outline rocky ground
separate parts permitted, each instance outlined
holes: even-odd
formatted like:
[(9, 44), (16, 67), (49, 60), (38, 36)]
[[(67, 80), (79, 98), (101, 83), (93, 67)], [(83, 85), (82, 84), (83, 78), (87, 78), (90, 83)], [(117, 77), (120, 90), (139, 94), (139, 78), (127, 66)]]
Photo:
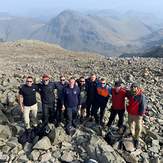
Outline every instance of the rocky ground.
[[(163, 161), (163, 78), (163, 59), (141, 58), (108, 58), (94, 54), (78, 53), (64, 50), (58, 46), (35, 41), (17, 41), (19, 42), (5, 43), (1, 43), (0, 46), (0, 125), (0, 162), (57, 162), (71, 162), (75, 163), (82, 162), (89, 159), (94, 159), (100, 163), (106, 163), (111, 162), (115, 163), (128, 162), (142, 162), (146, 163), (151, 162), (155, 163)], [(105, 77), (111, 86), (116, 79), (121, 79), (125, 85), (126, 85), (134, 81), (139, 82), (144, 89), (144, 92), (148, 99), (148, 113), (144, 118), (143, 131), (141, 139), (141, 145), (140, 149), (135, 150), (132, 143), (131, 138), (126, 138), (125, 133), (123, 137), (119, 136), (116, 130), (116, 121), (112, 129), (112, 140), (110, 145), (103, 139), (107, 131), (102, 129), (102, 130), (92, 122), (88, 122), (78, 128), (76, 132), (72, 137), (67, 135), (62, 127), (55, 128), (51, 125), (52, 130), (51, 134), (42, 138), (41, 140), (37, 139), (32, 142), (34, 143), (27, 143), (23, 146), (17, 142), (19, 134), (23, 132), (22, 120), (18, 105), (16, 101), (17, 87), (23, 82), (25, 77), (30, 74), (35, 76), (36, 82), (40, 81), (40, 77), (43, 73), (47, 73), (51, 74), (53, 80), (58, 80), (58, 77), (63, 73), (68, 77), (73, 76), (78, 77), (81, 75), (87, 76), (93, 72), (101, 77)], [(105, 117), (105, 121), (108, 122), (110, 103), (108, 105)], [(127, 121), (127, 115), (124, 120)]]

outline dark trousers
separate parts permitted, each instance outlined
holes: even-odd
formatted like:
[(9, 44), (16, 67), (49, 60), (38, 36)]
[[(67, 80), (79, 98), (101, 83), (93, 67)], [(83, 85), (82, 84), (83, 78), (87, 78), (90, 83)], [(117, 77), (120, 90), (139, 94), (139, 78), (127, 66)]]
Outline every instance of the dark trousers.
[(117, 114), (118, 114), (119, 119), (118, 123), (118, 127), (121, 128), (123, 125), (124, 120), (124, 116), (125, 110), (124, 109), (120, 110), (111, 109), (111, 113), (109, 119), (109, 121), (107, 125), (110, 127), (112, 124), (112, 123), (114, 120)]
[(56, 120), (57, 118), (57, 123), (63, 122), (66, 116), (65, 113), (65, 111), (62, 111), (62, 104), (60, 99), (57, 99), (57, 115)]
[[(105, 113), (105, 109), (107, 104), (106, 102), (102, 103), (96, 103), (96, 104), (94, 108), (93, 113), (95, 120), (97, 124), (102, 124), (103, 122), (103, 118)], [(98, 112), (98, 110), (99, 111), (99, 115)], [(99, 110), (100, 109), (100, 112)]]
[(78, 114), (78, 110), (77, 106), (75, 107), (67, 107), (67, 128), (71, 127), (72, 126), (76, 127), (77, 125)]
[(87, 99), (86, 106), (86, 113), (87, 117), (92, 116), (93, 116), (94, 111), (93, 113), (93, 111), (95, 107), (96, 103), (95, 105), (95, 100), (91, 100)]
[(47, 124), (48, 122), (53, 123), (55, 122), (56, 116), (55, 103), (48, 104), (42, 103), (42, 114), (43, 112), (42, 116), (43, 124)]

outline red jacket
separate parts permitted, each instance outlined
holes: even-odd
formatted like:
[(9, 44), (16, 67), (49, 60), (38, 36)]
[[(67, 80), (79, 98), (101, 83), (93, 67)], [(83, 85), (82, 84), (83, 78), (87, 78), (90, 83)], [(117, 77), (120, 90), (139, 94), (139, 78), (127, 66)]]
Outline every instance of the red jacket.
[(128, 94), (129, 103), (127, 107), (128, 114), (133, 115), (140, 115), (140, 116), (144, 114), (146, 107), (146, 102), (145, 95), (143, 94), (141, 89), (139, 89), (136, 94), (135, 96), (134, 96), (130, 94)]
[(124, 88), (120, 88), (120, 89), (118, 93), (116, 92), (115, 88), (112, 88), (111, 92), (112, 94), (112, 109), (117, 110), (125, 110), (125, 104), (126, 90)]

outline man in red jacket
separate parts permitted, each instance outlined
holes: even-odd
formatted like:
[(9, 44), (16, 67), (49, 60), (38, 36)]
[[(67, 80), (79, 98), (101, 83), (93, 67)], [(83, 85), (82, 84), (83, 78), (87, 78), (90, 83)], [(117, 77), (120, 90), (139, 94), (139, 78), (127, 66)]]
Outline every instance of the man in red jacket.
[(115, 87), (110, 89), (110, 93), (112, 96), (112, 104), (111, 113), (110, 115), (108, 124), (107, 124), (109, 128), (111, 127), (112, 123), (114, 120), (117, 114), (118, 114), (119, 119), (118, 123), (118, 127), (121, 134), (123, 127), (124, 116), (125, 110), (125, 103), (126, 91), (121, 85), (121, 81), (116, 81), (115, 83)]
[(143, 93), (142, 89), (140, 89), (136, 83), (132, 83), (130, 91), (127, 94), (127, 95), (129, 102), (128, 107), (127, 105), (128, 117), (128, 121), (130, 130), (133, 137), (134, 144), (135, 148), (137, 148), (139, 144), (139, 138), (141, 133), (142, 127), (142, 123), (143, 115), (145, 112), (146, 106), (146, 102), (145, 95)]

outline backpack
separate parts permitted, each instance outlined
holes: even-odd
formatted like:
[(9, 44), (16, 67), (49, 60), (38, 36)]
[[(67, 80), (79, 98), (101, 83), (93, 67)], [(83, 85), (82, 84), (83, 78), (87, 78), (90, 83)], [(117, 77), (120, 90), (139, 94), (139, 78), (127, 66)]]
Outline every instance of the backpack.
[(32, 143), (34, 139), (36, 136), (36, 135), (33, 129), (26, 129), (18, 138), (18, 142), (23, 145), (27, 142), (30, 143)]

